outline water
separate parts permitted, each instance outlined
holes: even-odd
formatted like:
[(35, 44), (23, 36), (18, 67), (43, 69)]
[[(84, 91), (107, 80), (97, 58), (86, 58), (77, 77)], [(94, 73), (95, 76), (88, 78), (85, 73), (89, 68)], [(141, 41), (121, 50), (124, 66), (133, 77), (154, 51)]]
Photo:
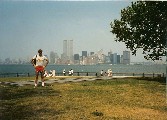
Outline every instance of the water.
[[(74, 72), (95, 72), (100, 73), (101, 70), (106, 71), (109, 69), (112, 69), (113, 73), (165, 73), (166, 75), (166, 65), (113, 65), (106, 64), (102, 65), (69, 65), (48, 65), (46, 68), (47, 71), (54, 70), (56, 70), (57, 73), (62, 73), (63, 69), (67, 69), (65, 70), (68, 71), (73, 68)], [(0, 74), (7, 73), (25, 73), (34, 74), (34, 69), (32, 65), (0, 65)]]

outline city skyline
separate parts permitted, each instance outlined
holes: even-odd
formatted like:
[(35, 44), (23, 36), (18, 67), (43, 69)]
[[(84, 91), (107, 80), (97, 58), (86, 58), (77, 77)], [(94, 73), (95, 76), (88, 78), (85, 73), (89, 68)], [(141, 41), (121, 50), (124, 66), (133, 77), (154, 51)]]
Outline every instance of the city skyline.
[[(59, 55), (55, 52), (54, 51), (50, 51), (50, 55), (43, 55), (45, 56), (50, 60), (49, 64), (72, 64), (76, 65), (76, 63), (82, 65), (83, 60), (85, 65), (103, 64), (130, 64), (130, 51), (122, 51), (122, 54), (120, 55), (116, 53), (112, 53), (112, 51), (108, 51), (108, 54), (103, 54), (103, 50), (101, 48), (101, 50), (97, 52), (93, 52), (83, 51), (81, 52), (81, 56), (79, 53), (75, 54), (72, 54), (69, 56), (65, 53), (64, 52), (60, 55)], [(1, 60), (0, 58), (0, 64), (30, 64), (29, 58), (28, 60), (16, 59), (18, 60), (14, 59), (6, 58), (5, 60)], [(71, 39), (70, 41), (64, 40), (63, 43), (63, 50), (64, 48), (65, 47), (69, 48), (68, 44), (71, 44)], [(75, 55), (77, 55), (79, 61), (75, 61)], [(126, 54), (123, 53), (128, 53), (128, 55)], [(71, 45), (69, 46), (73, 48)], [(125, 61), (121, 61), (123, 60), (125, 60)], [(94, 59), (93, 61), (91, 60)], [(64, 45), (65, 42), (65, 46)], [(65, 52), (67, 52), (66, 50)], [(119, 56), (119, 60), (118, 58)], [(122, 60), (121, 59), (122, 57)]]
[[(147, 64), (145, 65), (152, 64), (165, 64), (165, 61), (157, 61), (153, 62), (149, 61), (143, 62), (135, 62), (131, 61), (131, 58), (130, 51), (122, 51), (122, 54), (120, 54), (110, 51), (108, 51), (108, 54), (103, 54), (103, 50), (101, 49), (100, 51), (96, 52), (81, 51), (81, 54), (77, 53), (78, 54), (73, 54), (73, 59), (72, 61), (68, 61), (68, 58), (63, 57), (64, 52), (60, 55), (59, 55), (55, 52), (54, 51), (50, 51), (50, 55), (43, 55), (45, 56), (50, 60), (49, 64), (54, 64), (67, 65), (71, 64), (72, 65), (88, 65), (105, 64), (133, 64)], [(0, 64), (30, 64), (30, 63), (29, 59), (25, 60), (21, 59), (13, 59), (7, 58), (4, 60), (0, 59)]]
[[(70, 58), (71, 57), (75, 58), (74, 57), (74, 55), (77, 54), (81, 57), (82, 56), (88, 57), (86, 56), (90, 56), (94, 54), (98, 54), (99, 51), (101, 53), (99, 54), (104, 54), (106, 56), (108, 56), (109, 53), (114, 54), (120, 55), (120, 56), (124, 54), (124, 52), (128, 52), (129, 55), (127, 55), (131, 57), (130, 58), (130, 63), (147, 62), (155, 62), (153, 61), (132, 61), (131, 59), (133, 56), (131, 55), (131, 51), (127, 50), (120, 51), (119, 53), (118, 53), (114, 51), (107, 51), (107, 53), (104, 53), (104, 50), (103, 49), (96, 51), (81, 50), (79, 53), (74, 52), (73, 54), (73, 44), (74, 41), (72, 40), (63, 40), (62, 43), (63, 43), (62, 46), (62, 50), (63, 52), (59, 54), (55, 51), (51, 51), (47, 54), (46, 55), (43, 51), (43, 55), (44, 55), (50, 60), (51, 53), (52, 53), (56, 54), (55, 58), (59, 58), (59, 59), (63, 57), (65, 57), (62, 59), (66, 59), (66, 60)], [(10, 58), (10, 57), (3, 59), (0, 58), (0, 63), (3, 62), (7, 61), (5, 60), (9, 61), (13, 61), (17, 63), (19, 62), (23, 63), (21, 62), (25, 63), (29, 62), (29, 61), (31, 58), (27, 56), (26, 58)], [(69, 52), (68, 50), (72, 51), (72, 52)], [(88, 55), (85, 56), (85, 55), (86, 54)], [(70, 42), (72, 41), (72, 43)], [(36, 54), (38, 54), (37, 52)], [(156, 63), (158, 63), (157, 61)], [(65, 41), (67, 42), (64, 42)]]
[[(74, 40), (73, 45), (74, 49), (73, 53), (80, 53), (85, 50), (90, 51), (96, 52), (103, 48), (105, 54), (111, 50), (116, 53), (121, 54), (123, 50), (128, 50), (124, 43), (116, 42), (114, 40), (115, 36), (110, 32), (111, 30), (110, 23), (114, 21), (114, 19), (119, 19), (121, 10), (122, 9), (130, 5), (131, 5), (131, 1), (127, 0), (128, 1), (0, 1), (0, 42), (1, 40), (0, 48), (1, 52), (0, 57), (3, 60), (7, 58), (16, 59), (31, 59), (36, 53), (37, 55), (37, 50), (41, 48), (43, 51), (43, 53), (49, 56), (50, 51), (56, 51), (59, 55), (63, 53), (63, 40)], [(132, 61), (141, 62), (146, 61), (143, 56), (140, 48), (136, 56), (131, 56)]]

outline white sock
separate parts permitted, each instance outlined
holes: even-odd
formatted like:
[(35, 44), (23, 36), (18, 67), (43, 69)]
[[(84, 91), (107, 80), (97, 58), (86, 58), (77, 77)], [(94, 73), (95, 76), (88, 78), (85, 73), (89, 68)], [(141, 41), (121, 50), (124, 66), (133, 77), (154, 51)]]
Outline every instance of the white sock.
[(44, 82), (42, 82), (42, 86), (44, 86)]
[(37, 83), (35, 83), (35, 88), (37, 85)]

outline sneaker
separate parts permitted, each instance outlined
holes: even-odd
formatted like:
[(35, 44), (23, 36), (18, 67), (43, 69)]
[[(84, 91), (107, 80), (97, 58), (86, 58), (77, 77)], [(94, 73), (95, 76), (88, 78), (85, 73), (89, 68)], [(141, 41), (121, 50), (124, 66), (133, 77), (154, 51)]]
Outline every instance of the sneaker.
[(42, 83), (42, 87), (44, 87), (45, 86), (43, 81)]
[(37, 86), (36, 82), (34, 85), (34, 88), (38, 87)]

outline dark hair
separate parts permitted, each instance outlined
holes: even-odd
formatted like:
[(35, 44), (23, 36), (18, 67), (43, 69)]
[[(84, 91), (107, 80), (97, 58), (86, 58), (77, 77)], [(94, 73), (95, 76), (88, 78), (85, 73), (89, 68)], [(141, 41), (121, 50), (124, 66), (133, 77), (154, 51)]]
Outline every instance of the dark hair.
[(42, 52), (42, 49), (40, 49), (39, 48), (38, 53)]

